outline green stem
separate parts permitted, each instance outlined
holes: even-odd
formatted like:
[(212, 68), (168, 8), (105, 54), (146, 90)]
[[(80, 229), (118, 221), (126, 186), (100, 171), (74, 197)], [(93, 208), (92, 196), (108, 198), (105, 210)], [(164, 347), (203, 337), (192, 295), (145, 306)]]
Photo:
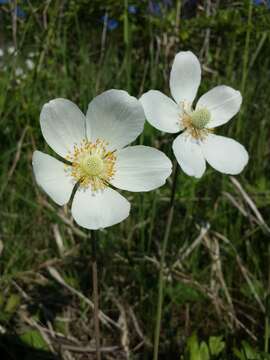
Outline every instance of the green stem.
[(125, 63), (127, 82), (127, 89), (129, 93), (131, 90), (131, 45), (130, 40), (131, 42), (130, 35), (130, 30), (128, 12), (128, 0), (124, 0), (124, 34), (125, 54)]
[(96, 356), (97, 360), (101, 360), (100, 341), (100, 337), (99, 316), (99, 303), (98, 284), (97, 263), (97, 237), (98, 235), (95, 230), (91, 231), (92, 254), (92, 274), (93, 288), (94, 310), (94, 318), (95, 330), (96, 352)]
[[(268, 280), (266, 297), (265, 314), (265, 325), (264, 344), (264, 349), (265, 353), (268, 353), (269, 349), (269, 340), (270, 332), (269, 315), (270, 303), (269, 305), (270, 299), (270, 265), (268, 268)], [(270, 264), (270, 242), (268, 245), (268, 264)]]
[(159, 343), (160, 337), (160, 332), (162, 312), (163, 301), (164, 283), (164, 279), (163, 275), (165, 264), (165, 260), (167, 247), (170, 234), (173, 217), (174, 211), (174, 204), (176, 189), (177, 179), (179, 171), (178, 170), (178, 164), (175, 162), (171, 195), (168, 215), (165, 232), (162, 247), (160, 266), (159, 278), (158, 287), (158, 300), (157, 307), (156, 324), (155, 328), (154, 349), (153, 360), (158, 360)]
[[(250, 37), (252, 21), (252, 16), (253, 2), (250, 0), (249, 3), (248, 13), (247, 26), (246, 36), (245, 41), (245, 45), (243, 57), (242, 79), (241, 82), (241, 91), (243, 97), (244, 95), (246, 86), (246, 82), (248, 74), (248, 65), (249, 57)], [(236, 132), (238, 136), (240, 133), (240, 129), (242, 128), (243, 108), (242, 111), (239, 116), (239, 119), (237, 123), (237, 127)]]

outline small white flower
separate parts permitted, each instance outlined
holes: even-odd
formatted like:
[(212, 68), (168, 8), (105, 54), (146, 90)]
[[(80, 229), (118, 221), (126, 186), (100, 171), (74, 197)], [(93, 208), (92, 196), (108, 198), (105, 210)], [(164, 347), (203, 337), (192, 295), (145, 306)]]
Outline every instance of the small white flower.
[(27, 59), (26, 62), (25, 62), (28, 69), (31, 70), (35, 67), (35, 64), (33, 60), (29, 59)]
[(24, 72), (22, 68), (21, 67), (17, 67), (15, 70), (15, 73), (16, 77), (23, 77), (24, 76)]
[(12, 45), (8, 47), (7, 50), (8, 54), (13, 55), (11, 54), (15, 54), (15, 47)]
[(4, 51), (1, 47), (0, 49), (0, 57), (3, 57), (4, 55)]
[(65, 99), (55, 99), (44, 105), (41, 112), (40, 121), (42, 133), (46, 141), (54, 151), (69, 163), (64, 163), (50, 156), (39, 151), (35, 151), (33, 157), (33, 165), (36, 181), (43, 189), (58, 205), (65, 205), (70, 199), (75, 184), (79, 184), (74, 196), (71, 210), (76, 223), (88, 229), (94, 229), (104, 228), (118, 223), (128, 217), (130, 209), (130, 203), (121, 195), (111, 187), (135, 192), (152, 190), (159, 187), (165, 183), (166, 179), (171, 173), (172, 164), (166, 155), (157, 149), (141, 145), (128, 147), (124, 147), (136, 139), (143, 130), (144, 124), (144, 113), (140, 102), (125, 91), (117, 90), (109, 90), (93, 99), (88, 108), (86, 117), (74, 103)]
[(174, 101), (159, 91), (151, 90), (144, 94), (140, 100), (143, 106), (147, 120), (156, 128), (162, 131), (170, 133), (175, 133), (183, 131), (173, 142), (173, 150), (177, 160), (183, 171), (189, 175), (199, 178), (204, 174), (206, 167), (206, 161), (214, 168), (222, 173), (234, 175), (240, 173), (248, 162), (248, 154), (244, 147), (233, 139), (215, 135), (213, 133), (213, 128), (217, 127), (226, 123), (239, 111), (242, 101), (241, 93), (227, 86), (218, 86), (209, 91), (200, 98), (194, 109), (192, 105), (201, 81), (201, 67), (198, 59), (191, 51), (177, 53), (174, 60), (170, 76), (170, 89)]

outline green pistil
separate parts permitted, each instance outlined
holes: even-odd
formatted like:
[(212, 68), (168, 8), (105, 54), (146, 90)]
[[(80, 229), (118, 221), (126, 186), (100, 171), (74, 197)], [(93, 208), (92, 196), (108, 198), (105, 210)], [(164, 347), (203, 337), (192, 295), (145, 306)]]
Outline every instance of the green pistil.
[(192, 112), (190, 116), (191, 117), (191, 121), (193, 126), (198, 129), (202, 129), (205, 128), (205, 127), (210, 120), (211, 116), (209, 109), (203, 108), (201, 109), (199, 109)]
[(85, 156), (81, 161), (80, 166), (84, 173), (90, 176), (97, 176), (101, 174), (104, 168), (104, 163), (101, 157), (97, 155), (87, 155), (89, 156)]

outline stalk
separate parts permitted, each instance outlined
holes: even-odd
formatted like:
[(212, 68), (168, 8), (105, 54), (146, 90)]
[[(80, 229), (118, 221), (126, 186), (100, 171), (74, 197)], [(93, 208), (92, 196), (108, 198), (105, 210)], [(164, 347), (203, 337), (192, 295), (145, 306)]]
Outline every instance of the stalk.
[(153, 360), (158, 360), (158, 352), (159, 348), (160, 332), (162, 312), (163, 301), (164, 283), (164, 279), (163, 275), (165, 264), (165, 260), (167, 247), (170, 234), (173, 217), (174, 211), (174, 206), (176, 189), (177, 179), (179, 171), (177, 162), (175, 162), (174, 167), (173, 181), (171, 193), (169, 209), (168, 214), (165, 231), (163, 240), (161, 256), (160, 267), (158, 287), (158, 300), (157, 307), (156, 324), (155, 328), (154, 349)]
[(96, 352), (96, 356), (97, 360), (101, 360), (100, 341), (100, 336), (99, 315), (99, 304), (98, 283), (97, 262), (97, 240), (98, 234), (93, 229), (91, 232), (92, 254), (92, 276), (93, 288), (94, 310), (94, 318), (95, 332)]

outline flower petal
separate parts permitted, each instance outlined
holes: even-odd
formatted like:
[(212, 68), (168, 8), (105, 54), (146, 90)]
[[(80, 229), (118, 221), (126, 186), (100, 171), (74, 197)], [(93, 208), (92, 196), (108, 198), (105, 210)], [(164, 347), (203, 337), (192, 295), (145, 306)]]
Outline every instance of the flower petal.
[(170, 77), (170, 87), (171, 93), (177, 104), (180, 104), (180, 102), (185, 101), (192, 103), (197, 93), (201, 80), (201, 68), (200, 63), (197, 57), (190, 51), (180, 52), (176, 55), (173, 63), (171, 72)]
[(149, 191), (157, 188), (164, 184), (167, 178), (171, 174), (172, 168), (172, 164), (169, 158), (162, 152), (154, 148), (146, 146), (139, 145), (137, 146), (133, 146), (120, 150), (116, 154), (116, 172), (112, 180), (110, 181), (112, 185), (120, 189), (136, 192), (143, 191)]
[(76, 222), (81, 226), (88, 229), (95, 230), (108, 227), (116, 224), (122, 221), (129, 216), (130, 208), (130, 203), (121, 195), (116, 191), (108, 187), (106, 189), (96, 192), (92, 192), (90, 188), (85, 189), (79, 188), (77, 192), (75, 193), (72, 205), (72, 214)]
[(197, 141), (193, 139), (188, 135), (184, 132), (175, 139), (173, 143), (173, 150), (177, 160), (179, 164), (182, 169), (187, 175), (192, 176), (199, 178), (204, 174), (206, 167), (205, 160), (201, 150), (200, 146)]
[(108, 150), (113, 150), (121, 148), (133, 141), (142, 133), (145, 119), (143, 109), (139, 101), (134, 97), (130, 96), (127, 92), (120, 90), (109, 90), (94, 98), (94, 99), (90, 102), (86, 116), (87, 120), (87, 135), (89, 140), (94, 141), (99, 138), (109, 143)]
[(66, 169), (71, 167), (66, 165), (60, 161), (46, 154), (39, 151), (35, 151), (33, 155), (32, 163), (35, 177), (38, 184), (58, 205), (62, 205), (66, 204), (69, 200), (73, 189), (75, 184), (72, 179), (68, 174)]
[(221, 125), (227, 122), (239, 111), (242, 101), (242, 97), (240, 92), (235, 90), (230, 87), (222, 85), (223, 86), (218, 86), (209, 91), (200, 98), (196, 106), (196, 109), (201, 108), (206, 108), (210, 111), (211, 115), (211, 121), (207, 124), (206, 128), (213, 128)]
[(151, 125), (156, 128), (162, 131), (170, 133), (174, 133), (178, 132), (183, 129), (179, 122), (181, 111), (180, 107), (171, 99), (159, 91), (151, 90), (146, 93), (140, 98), (140, 102), (142, 103), (146, 118)]
[(205, 140), (203, 141), (201, 145), (203, 153), (208, 163), (215, 169), (223, 173), (228, 174), (235, 175), (240, 173), (246, 165), (248, 161), (249, 156), (246, 150), (241, 144), (234, 140), (226, 137), (209, 134)]
[(80, 144), (82, 140), (86, 137), (85, 126), (85, 116), (75, 104), (67, 99), (58, 98), (48, 102), (43, 106), (40, 117), (40, 122), (42, 133), (46, 141), (53, 150), (61, 156), (65, 158), (70, 150), (72, 152), (74, 144)]

